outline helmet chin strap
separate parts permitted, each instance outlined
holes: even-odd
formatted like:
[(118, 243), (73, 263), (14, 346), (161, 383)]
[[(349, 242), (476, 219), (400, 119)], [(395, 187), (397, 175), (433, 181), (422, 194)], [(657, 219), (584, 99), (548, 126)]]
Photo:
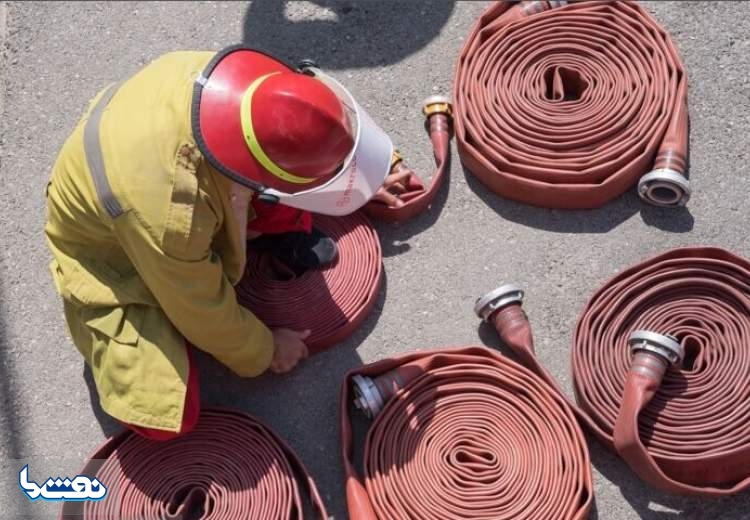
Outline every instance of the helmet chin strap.
[(258, 192), (258, 199), (264, 202), (272, 204), (275, 204), (279, 202), (279, 197), (276, 196), (269, 193), (266, 193), (264, 189), (263, 191)]

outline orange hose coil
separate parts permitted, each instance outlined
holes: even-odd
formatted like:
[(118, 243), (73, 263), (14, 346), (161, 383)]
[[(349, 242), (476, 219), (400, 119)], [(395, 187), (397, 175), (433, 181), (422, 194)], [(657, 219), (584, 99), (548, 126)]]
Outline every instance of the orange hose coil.
[[(570, 403), (580, 422), (605, 446), (619, 454), (642, 481), (670, 493), (715, 497), (731, 495), (750, 488), (750, 298), (750, 262), (723, 249), (704, 247), (675, 249), (627, 269), (608, 282), (592, 296), (582, 312), (574, 333), (572, 358), (575, 395), (580, 406)], [(507, 284), (479, 299), (475, 311), (494, 325), (503, 342), (513, 350), (523, 364), (543, 379), (563, 397), (563, 392), (535, 355), (530, 323), (521, 307), (522, 290)]]
[[(353, 370), (344, 380), (341, 399), (342, 450), (347, 479), (347, 501), (351, 520), (387, 520), (399, 518), (482, 519), (583, 519), (588, 517), (593, 495), (589, 457), (584, 438), (571, 411), (561, 398), (539, 378), (523, 367), (485, 348), (468, 347), (460, 349), (433, 350), (382, 361)], [(372, 377), (381, 386), (386, 402), (369, 429), (365, 443), (364, 479), (357, 475), (352, 458), (352, 433), (348, 413), (351, 397), (349, 389), (356, 375)]]
[(295, 278), (284, 280), (274, 278), (268, 265), (269, 257), (249, 251), (245, 275), (236, 288), (239, 302), (251, 310), (259, 319), (272, 328), (283, 327), (299, 330), (311, 329), (311, 335), (306, 342), (311, 352), (317, 352), (334, 345), (349, 336), (368, 316), (377, 299), (383, 276), (381, 248), (377, 234), (367, 218), (360, 212), (343, 217), (315, 216), (315, 226), (335, 241), (338, 249), (338, 256), (334, 263), (319, 270), (310, 270)]
[(60, 513), (60, 520), (73, 520), (156, 518), (230, 520), (249, 518), (256, 520), (303, 519), (305, 506), (302, 490), (307, 492), (310, 506), (319, 520), (328, 520), (328, 515), (314, 482), (303, 465), (289, 447), (266, 426), (242, 412), (224, 409), (204, 409), (195, 429), (188, 434), (166, 442), (151, 441), (128, 431), (110, 439), (95, 452), (80, 473), (97, 479), (109, 488), (103, 500), (95, 502), (65, 502)]
[[(582, 408), (605, 436), (604, 440), (614, 446), (644, 480), (657, 487), (675, 493), (714, 496), (730, 495), (750, 487), (750, 341), (750, 262), (727, 251), (715, 248), (682, 248), (653, 258), (628, 269), (603, 286), (590, 300), (580, 316), (574, 337), (573, 368), (576, 396)], [(630, 388), (627, 334), (633, 329), (646, 329), (672, 335), (685, 347), (688, 363), (667, 372), (650, 401), (628, 393), (639, 390)], [(627, 412), (629, 408), (636, 409), (635, 420)]]
[(579, 2), (529, 1), (512, 6), (509, 2), (494, 3), (475, 24), (459, 56), (454, 83), (456, 136), (462, 163), (482, 182), (499, 195), (533, 205), (552, 208), (598, 208), (632, 187), (649, 171), (656, 172), (639, 184), (639, 194), (654, 205), (675, 206), (686, 204), (691, 189), (684, 175), (687, 165), (688, 130), (687, 81), (684, 66), (668, 34), (647, 11), (634, 2), (583, 1)]

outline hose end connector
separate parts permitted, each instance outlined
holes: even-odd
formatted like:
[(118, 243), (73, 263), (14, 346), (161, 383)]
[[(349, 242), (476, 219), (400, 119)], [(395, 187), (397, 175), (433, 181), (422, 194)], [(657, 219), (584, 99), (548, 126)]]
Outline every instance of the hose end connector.
[(398, 149), (394, 149), (392, 153), (390, 171), (394, 173), (394, 166), (395, 168), (398, 164), (403, 162), (403, 157)]
[(519, 287), (513, 284), (505, 284), (477, 299), (474, 308), (476, 315), (484, 321), (489, 323), (493, 314), (501, 308), (513, 303), (522, 303), (524, 295), (524, 291)]
[(361, 411), (367, 418), (372, 419), (378, 415), (384, 405), (384, 400), (373, 379), (369, 377), (357, 374), (352, 377), (354, 400), (355, 407)]
[(522, 14), (526, 16), (529, 16), (560, 7), (563, 7), (568, 4), (568, 0), (526, 0), (528, 1), (523, 1), (519, 4)]
[(681, 207), (686, 205), (690, 198), (691, 194), (690, 184), (687, 178), (676, 170), (665, 168), (659, 168), (652, 171), (640, 178), (638, 185), (638, 194), (642, 199), (650, 204), (661, 207)]
[(435, 114), (443, 114), (450, 119), (452, 118), (453, 110), (452, 104), (447, 96), (439, 95), (431, 95), (423, 101), (423, 113), (428, 119)]
[(670, 335), (666, 335), (646, 330), (635, 330), (630, 335), (628, 341), (632, 354), (635, 356), (641, 353), (649, 353), (660, 357), (668, 366), (680, 366), (685, 356), (684, 348), (676, 338)]

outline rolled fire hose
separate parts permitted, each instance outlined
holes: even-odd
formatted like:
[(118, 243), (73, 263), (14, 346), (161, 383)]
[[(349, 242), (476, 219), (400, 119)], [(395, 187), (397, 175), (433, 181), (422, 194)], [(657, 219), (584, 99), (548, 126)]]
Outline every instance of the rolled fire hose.
[(282, 327), (297, 330), (311, 329), (311, 335), (305, 342), (312, 353), (328, 348), (348, 337), (367, 317), (375, 304), (382, 282), (382, 256), (378, 236), (367, 218), (359, 212), (345, 217), (314, 216), (314, 225), (335, 241), (338, 249), (337, 259), (330, 265), (318, 270), (310, 270), (297, 277), (282, 265), (275, 264), (270, 255), (249, 251), (245, 275), (236, 288), (238, 301), (253, 312), (259, 319), (272, 328)]
[(598, 208), (637, 184), (639, 197), (657, 206), (683, 206), (690, 198), (690, 186), (685, 176), (688, 142), (687, 80), (684, 66), (670, 37), (645, 9), (633, 2), (567, 1), (524, 1), (513, 5), (509, 2), (494, 3), (476, 22), (461, 52), (454, 79), (455, 129), (461, 161), (482, 183), (501, 196), (532, 205), (551, 208)]
[[(398, 358), (384, 360), (349, 371), (342, 385), (340, 407), (342, 448), (349, 516), (350, 520), (433, 519), (558, 520), (587, 518), (593, 500), (593, 490), (588, 450), (582, 433), (569, 407), (559, 395), (529, 370), (483, 347), (468, 347), (414, 353)], [(368, 432), (364, 448), (364, 479), (359, 477), (352, 458), (353, 440), (349, 411), (351, 402), (373, 420)]]
[[(573, 406), (581, 422), (606, 446), (617, 452), (640, 478), (648, 484), (671, 493), (715, 497), (735, 494), (750, 487), (750, 286), (750, 262), (722, 249), (704, 247), (675, 249), (626, 270), (608, 282), (592, 296), (579, 317), (573, 340), (573, 373), (576, 398), (580, 407)], [(522, 363), (563, 393), (535, 357), (530, 325), (521, 307), (522, 290), (508, 284), (477, 300), (476, 313), (494, 325), (501, 338), (520, 358)]]
[(452, 110), (451, 102), (445, 96), (431, 96), (424, 101), (423, 108), (436, 162), (436, 169), (432, 176), (428, 187), (407, 167), (400, 154), (395, 152), (391, 167), (391, 173), (398, 173), (406, 170), (412, 173), (406, 186), (406, 191), (398, 196), (404, 204), (399, 207), (389, 206), (379, 201), (370, 201), (363, 209), (371, 218), (391, 222), (408, 220), (422, 213), (431, 205), (444, 181), (449, 165)]
[[(305, 502), (314, 510), (316, 517), (325, 520), (328, 515), (314, 482), (303, 465), (290, 448), (266, 426), (242, 412), (224, 409), (204, 409), (194, 431), (167, 442), (151, 441), (127, 431), (111, 438), (94, 453), (79, 474), (95, 477), (108, 488), (104, 499), (96, 502), (65, 502), (59, 516), (60, 520), (76, 519), (91, 520), (103, 518), (120, 519), (148, 518), (234, 520), (248, 517), (254, 520), (303, 519)], [(303, 489), (310, 498), (303, 502)]]

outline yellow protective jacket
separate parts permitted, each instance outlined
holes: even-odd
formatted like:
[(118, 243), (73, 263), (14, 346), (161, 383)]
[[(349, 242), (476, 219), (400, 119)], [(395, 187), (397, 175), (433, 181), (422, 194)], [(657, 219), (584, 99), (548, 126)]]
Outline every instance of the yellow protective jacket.
[(107, 178), (124, 214), (112, 219), (99, 201), (85, 155), (83, 134), (85, 124), (102, 91), (95, 99), (59, 153), (47, 191), (48, 206), (47, 239), (54, 257), (50, 266), (56, 287), (65, 302), (66, 315), (73, 340), (90, 364), (104, 410), (124, 422), (176, 431), (181, 423), (187, 365), (184, 344), (177, 347), (163, 328), (173, 327), (192, 344), (209, 353), (241, 376), (255, 376), (268, 369), (274, 348), (270, 330), (238, 302), (233, 287), (242, 276), (246, 253), (228, 195), (231, 181), (210, 167), (198, 151), (191, 130), (191, 105), (194, 81), (215, 53), (209, 52), (176, 52), (162, 56), (121, 85), (103, 112), (99, 135)]

